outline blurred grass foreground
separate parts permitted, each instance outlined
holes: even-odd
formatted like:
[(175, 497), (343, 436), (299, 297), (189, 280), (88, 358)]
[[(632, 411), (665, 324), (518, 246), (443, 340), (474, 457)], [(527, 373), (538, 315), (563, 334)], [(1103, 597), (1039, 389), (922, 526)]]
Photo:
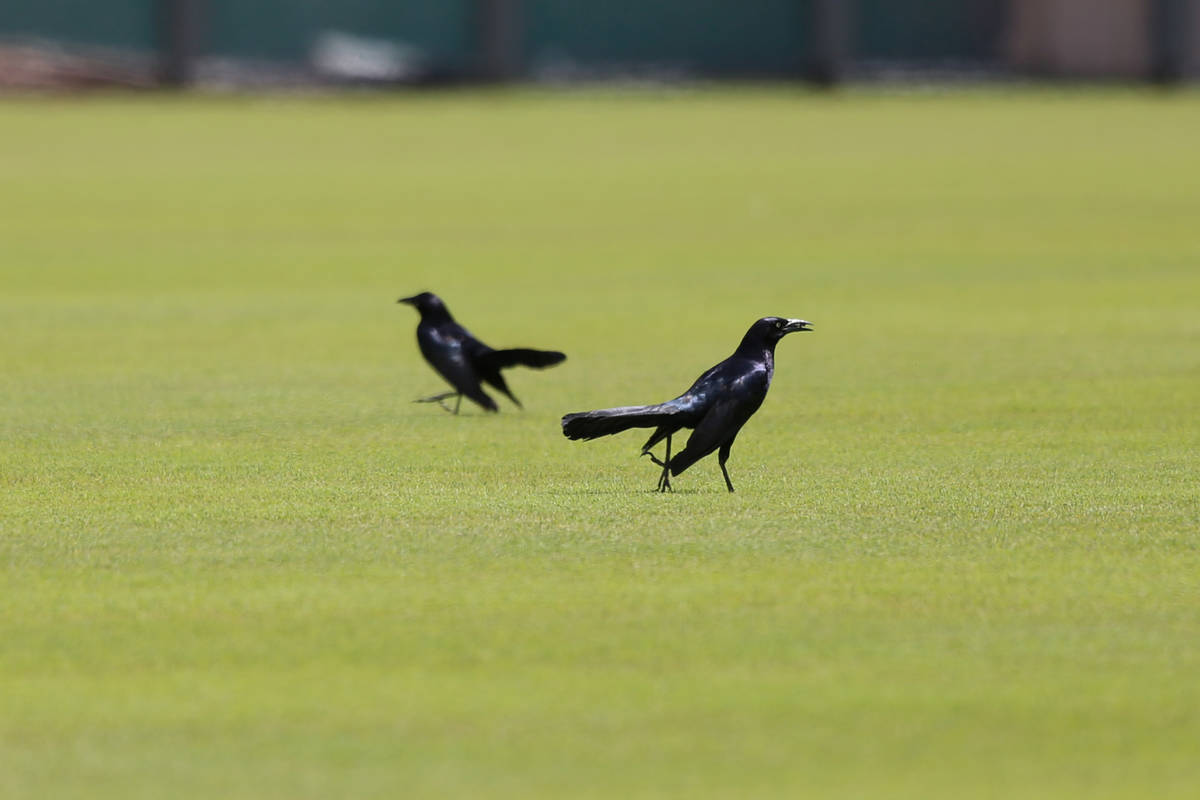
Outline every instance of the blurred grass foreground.
[[(486, 92), (355, 98), (10, 98), (1, 105), (0, 338), (0, 793), (3, 797), (861, 797), (1186, 798), (1200, 782), (1200, 499), (1196, 479), (1200, 446), (1199, 106), (1193, 93), (1010, 91), (812, 94), (755, 89), (626, 93)], [(771, 396), (740, 436), (729, 466), (739, 493), (727, 495), (713, 459), (698, 463), (663, 497), (633, 434), (586, 444), (564, 441), (557, 423), (563, 412), (668, 399), (732, 349), (750, 322), (766, 313), (807, 318), (817, 332), (782, 342)], [(414, 347), (415, 314), (394, 300), (429, 288), (488, 343), (562, 348), (564, 366), (510, 377), (527, 410), (455, 416), (409, 401), (442, 388)]]

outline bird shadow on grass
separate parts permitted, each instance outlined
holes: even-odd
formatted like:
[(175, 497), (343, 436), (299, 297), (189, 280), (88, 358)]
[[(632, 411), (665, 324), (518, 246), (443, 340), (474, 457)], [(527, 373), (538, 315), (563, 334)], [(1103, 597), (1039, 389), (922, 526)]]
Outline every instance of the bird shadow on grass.
[(577, 489), (561, 489), (547, 491), (543, 494), (554, 496), (613, 496), (617, 495), (626, 496), (661, 495), (668, 497), (672, 495), (687, 495), (692, 496), (717, 493), (694, 489), (685, 489), (664, 493), (654, 489), (638, 489), (632, 490), (621, 488), (602, 489), (596, 488), (579, 488)]

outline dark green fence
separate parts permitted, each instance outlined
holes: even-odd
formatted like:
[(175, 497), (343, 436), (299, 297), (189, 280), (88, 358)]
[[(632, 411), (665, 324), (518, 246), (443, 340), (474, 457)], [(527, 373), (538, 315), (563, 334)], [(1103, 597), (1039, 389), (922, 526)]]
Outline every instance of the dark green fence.
[(725, 0), (619, 0), (591, 3), (574, 0), (526, 0), (525, 54), (527, 64), (555, 58), (586, 64), (678, 66), (700, 74), (731, 75), (790, 75), (803, 69), (807, 49), (808, 2), (793, 0), (744, 0), (736, 3)]
[(203, 49), (210, 53), (233, 56), (285, 60), (303, 60), (321, 31), (335, 30), (360, 36), (408, 42), (423, 49), (438, 61), (455, 64), (468, 64), (476, 47), (474, 0), (253, 0), (206, 0), (206, 8), (201, 12)]
[[(813, 8), (820, 0), (536, 0), (510, 0), (506, 7), (515, 13), (513, 50), (518, 74), (555, 59), (587, 67), (661, 67), (714, 76), (792, 76), (802, 71), (813, 48)], [(423, 49), (441, 67), (466, 73), (479, 66), (487, 43), (481, 20), (487, 0), (191, 0), (197, 7), (194, 43), (200, 54), (289, 61), (303, 61), (321, 31), (336, 30), (367, 37), (403, 41)], [(852, 4), (849, 51), (855, 58), (930, 61), (949, 59), (991, 61), (998, 57), (1006, 0), (857, 0)], [(33, 36), (70, 42), (149, 51), (160, 47), (165, 0), (1, 0), (0, 36), (8, 38)]]
[(857, 0), (854, 46), (857, 57), (879, 60), (929, 62), (953, 60), (985, 63), (1001, 59), (1006, 20), (1007, 0)]
[(157, 46), (156, 0), (0, 0), (0, 36), (7, 38), (21, 37), (40, 38), (77, 44), (110, 47), (134, 50), (150, 50)]

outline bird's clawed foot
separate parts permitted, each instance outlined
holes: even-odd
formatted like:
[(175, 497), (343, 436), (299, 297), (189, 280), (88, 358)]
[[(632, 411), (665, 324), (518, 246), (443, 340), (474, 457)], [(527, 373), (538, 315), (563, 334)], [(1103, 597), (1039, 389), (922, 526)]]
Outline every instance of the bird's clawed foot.
[[(449, 413), (458, 414), (462, 396), (461, 393), (451, 391), (424, 398), (418, 399), (412, 402), (419, 403), (426, 403), (435, 402), (444, 410)], [(457, 401), (453, 409), (443, 401), (451, 397), (457, 397)]]
[(660, 460), (651, 452), (647, 450), (641, 454), (649, 457), (654, 464), (663, 468), (656, 487), (657, 492), (673, 492), (670, 482), (670, 468), (671, 452), (670, 437), (667, 437), (667, 441), (665, 455), (665, 459)]
[(662, 467), (662, 471), (656, 486), (656, 491), (661, 492), (673, 492), (669, 479), (670, 473), (668, 464), (662, 460), (656, 457), (653, 453), (647, 451), (642, 453), (643, 456), (647, 456), (657, 466)]

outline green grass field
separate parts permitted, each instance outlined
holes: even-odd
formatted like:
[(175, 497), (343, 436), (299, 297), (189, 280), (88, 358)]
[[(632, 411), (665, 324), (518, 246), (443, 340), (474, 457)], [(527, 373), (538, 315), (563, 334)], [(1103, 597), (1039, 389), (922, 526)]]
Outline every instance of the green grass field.
[[(385, 98), (9, 99), (0, 104), (0, 409), (0, 797), (153, 798), (493, 797), (1192, 798), (1200, 773), (1200, 95), (1040, 91), (818, 95), (756, 89), (638, 94), (469, 93)], [(669, 399), (729, 352), (755, 317), (804, 316), (818, 331), (781, 342), (773, 391), (732, 452), (730, 496), (711, 457), (675, 480), (676, 494), (659, 496), (637, 432), (585, 444), (564, 440), (557, 421), (564, 412)], [(526, 410), (455, 417), (408, 401), (443, 388), (414, 347), (415, 314), (395, 298), (431, 288), (488, 343), (562, 348), (570, 359), (555, 370), (509, 373)]]

